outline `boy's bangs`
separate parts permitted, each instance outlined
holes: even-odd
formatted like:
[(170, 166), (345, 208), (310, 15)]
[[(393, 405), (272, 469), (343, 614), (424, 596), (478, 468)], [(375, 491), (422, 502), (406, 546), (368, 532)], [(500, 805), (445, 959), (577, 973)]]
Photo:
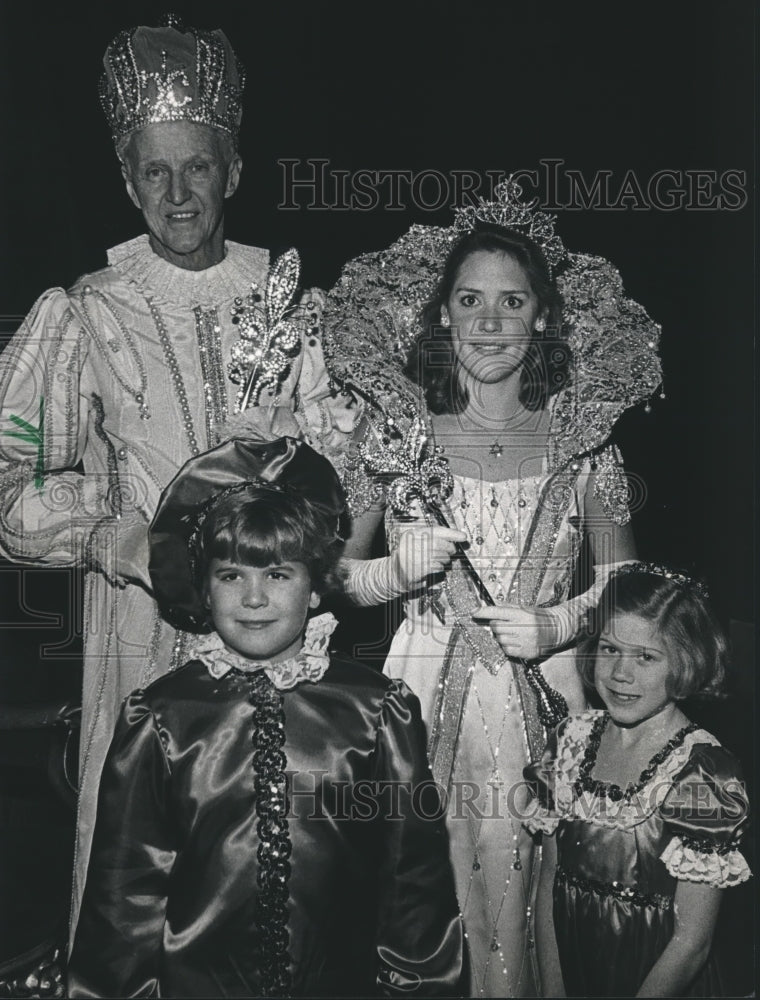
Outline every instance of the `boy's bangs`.
[(209, 557), (232, 561), (239, 565), (263, 567), (291, 562), (307, 562), (308, 558), (304, 552), (303, 535), (296, 525), (290, 524), (286, 519), (273, 517), (273, 512), (258, 506), (249, 511), (240, 511), (234, 519), (220, 527), (210, 546)]

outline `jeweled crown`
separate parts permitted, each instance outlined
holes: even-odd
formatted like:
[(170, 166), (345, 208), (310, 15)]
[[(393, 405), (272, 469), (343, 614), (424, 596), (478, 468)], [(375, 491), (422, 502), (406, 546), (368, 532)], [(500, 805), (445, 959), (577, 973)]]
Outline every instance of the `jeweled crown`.
[(511, 176), (494, 187), (495, 200), (489, 201), (479, 198), (478, 203), (455, 209), (454, 228), (463, 232), (475, 230), (480, 222), (513, 230), (527, 237), (535, 243), (541, 251), (551, 271), (567, 257), (567, 252), (561, 240), (554, 232), (556, 217), (536, 209), (538, 198), (528, 202), (521, 201), (522, 187)]
[(121, 152), (124, 142), (133, 132), (150, 124), (183, 120), (210, 126), (226, 132), (236, 145), (242, 114), (242, 95), (246, 74), (222, 30), (201, 30), (184, 26), (176, 17), (170, 16), (164, 26), (154, 27), (141, 26), (121, 31), (108, 46), (103, 60), (105, 71), (100, 80), (99, 93), (117, 151)]

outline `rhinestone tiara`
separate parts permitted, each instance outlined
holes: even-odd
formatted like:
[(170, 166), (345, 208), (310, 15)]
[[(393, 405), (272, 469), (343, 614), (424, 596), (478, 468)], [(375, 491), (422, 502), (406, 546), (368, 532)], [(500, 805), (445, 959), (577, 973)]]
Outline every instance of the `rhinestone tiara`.
[(493, 225), (513, 230), (529, 238), (539, 247), (551, 271), (567, 258), (567, 252), (560, 238), (555, 234), (554, 227), (557, 217), (536, 209), (538, 198), (528, 202), (521, 201), (522, 189), (519, 183), (510, 176), (494, 188), (495, 201), (489, 201), (479, 198), (478, 203), (455, 209), (454, 229), (463, 233), (478, 228), (478, 223)]
[(685, 589), (694, 591), (704, 598), (709, 598), (708, 588), (700, 581), (692, 578), (685, 574), (662, 565), (648, 562), (627, 563), (616, 569), (610, 574), (610, 578), (626, 575), (637, 574), (658, 576), (671, 581), (678, 586)]

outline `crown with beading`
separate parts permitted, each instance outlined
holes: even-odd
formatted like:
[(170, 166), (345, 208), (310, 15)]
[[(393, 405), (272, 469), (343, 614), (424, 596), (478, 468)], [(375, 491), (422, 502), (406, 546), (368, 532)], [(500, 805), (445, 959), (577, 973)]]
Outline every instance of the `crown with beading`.
[(245, 72), (224, 33), (219, 30), (201, 30), (184, 26), (176, 16), (170, 15), (162, 25), (156, 28), (141, 26), (120, 31), (108, 47), (103, 60), (105, 69), (99, 88), (100, 99), (118, 152), (133, 132), (150, 124), (177, 121), (187, 121), (220, 129), (229, 135), (236, 146), (242, 114), (242, 96), (245, 80)]

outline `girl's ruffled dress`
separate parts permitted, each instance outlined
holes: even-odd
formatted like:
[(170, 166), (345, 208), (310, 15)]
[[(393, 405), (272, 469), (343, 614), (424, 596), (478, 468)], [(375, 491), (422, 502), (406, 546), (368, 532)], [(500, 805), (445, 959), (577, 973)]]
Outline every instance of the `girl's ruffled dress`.
[[(633, 996), (671, 939), (674, 923), (674, 898), (678, 879), (724, 888), (742, 883), (752, 874), (737, 847), (747, 822), (748, 803), (738, 761), (710, 734), (693, 723), (680, 731), (654, 756), (636, 784), (625, 789), (592, 778), (601, 736), (610, 718), (605, 711), (587, 711), (564, 721), (554, 734), (541, 761), (525, 769), (537, 793), (525, 825), (531, 830), (557, 835), (558, 862), (553, 893), (554, 925), (567, 996)], [(722, 996), (716, 963), (712, 954), (683, 995), (705, 997)]]

